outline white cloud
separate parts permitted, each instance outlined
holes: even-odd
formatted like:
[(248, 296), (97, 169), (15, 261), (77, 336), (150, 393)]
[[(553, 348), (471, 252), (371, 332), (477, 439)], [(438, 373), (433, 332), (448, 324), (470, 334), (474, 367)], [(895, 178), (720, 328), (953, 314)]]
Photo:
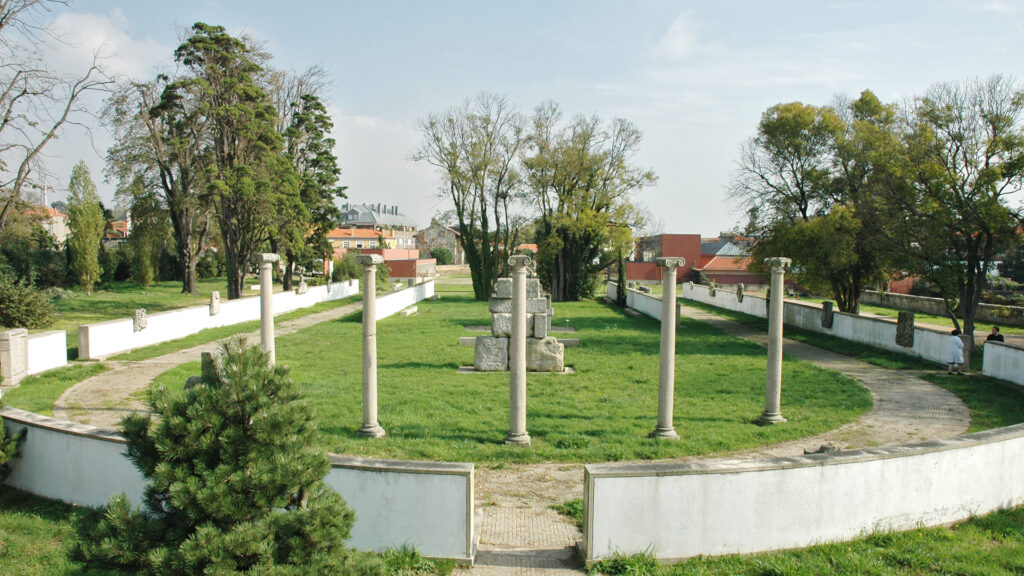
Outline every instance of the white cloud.
[(985, 10), (1002, 14), (1012, 14), (1016, 12), (1016, 8), (1003, 2), (997, 1), (992, 1), (982, 5)]
[(105, 15), (70, 12), (62, 12), (53, 20), (52, 29), (64, 42), (53, 42), (47, 49), (47, 62), (62, 71), (73, 73), (82, 71), (90, 65), (94, 54), (99, 56), (104, 67), (112, 75), (124, 75), (135, 78), (146, 79), (154, 74), (156, 68), (170, 64), (173, 47), (150, 39), (139, 39), (132, 36), (128, 23), (119, 9)]
[(655, 50), (655, 56), (672, 60), (684, 60), (691, 55), (696, 46), (696, 35), (693, 24), (694, 16), (692, 12), (688, 11), (680, 14), (673, 20), (668, 29), (659, 42)]

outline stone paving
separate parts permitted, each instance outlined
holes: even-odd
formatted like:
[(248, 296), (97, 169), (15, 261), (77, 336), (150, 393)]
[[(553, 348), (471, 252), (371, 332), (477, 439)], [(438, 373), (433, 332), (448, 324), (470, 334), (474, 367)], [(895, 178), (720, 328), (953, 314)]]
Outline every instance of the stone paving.
[[(480, 539), (476, 563), (471, 573), (480, 576), (563, 575), (584, 573), (574, 548), (582, 535), (574, 525), (549, 507), (582, 496), (583, 466), (576, 464), (540, 464), (497, 468), (477, 467), (475, 492)], [(917, 377), (914, 373), (892, 371), (787, 339), (784, 354), (845, 374), (861, 383), (871, 392), (875, 407), (854, 422), (813, 437), (722, 456), (731, 459), (797, 455), (828, 442), (842, 449), (882, 446), (960, 435), (969, 425), (969, 410), (956, 396)], [(113, 429), (125, 413), (142, 404), (131, 399), (136, 391), (146, 388), (158, 374), (178, 364), (195, 360), (201, 352), (217, 348), (213, 342), (143, 361), (109, 362), (114, 369), (73, 386), (56, 402), (55, 417)], [(683, 305), (683, 315), (714, 325), (734, 335), (765, 345), (767, 334), (716, 315)], [(286, 334), (317, 323), (339, 318), (360, 309), (360, 302), (278, 324), (277, 335)], [(258, 339), (259, 331), (246, 334), (249, 339)], [(785, 416), (785, 385), (784, 381), (782, 411)]]

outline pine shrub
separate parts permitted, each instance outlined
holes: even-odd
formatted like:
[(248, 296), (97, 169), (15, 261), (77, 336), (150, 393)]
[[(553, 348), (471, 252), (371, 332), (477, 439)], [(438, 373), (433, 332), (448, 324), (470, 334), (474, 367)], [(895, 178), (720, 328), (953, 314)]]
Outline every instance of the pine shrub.
[(221, 358), (202, 376), (202, 383), (174, 395), (163, 389), (154, 392), (149, 402), (155, 418), (134, 413), (123, 421), (129, 456), (148, 481), (142, 512), (132, 508), (123, 495), (113, 498), (98, 525), (80, 526), (75, 557), (95, 567), (112, 567), (150, 575), (247, 574), (380, 574), (380, 562), (344, 547), (355, 517), (340, 496), (322, 482), (330, 466), (325, 451), (317, 445), (313, 414), (282, 366), (270, 366), (266, 354), (236, 338), (223, 346)]

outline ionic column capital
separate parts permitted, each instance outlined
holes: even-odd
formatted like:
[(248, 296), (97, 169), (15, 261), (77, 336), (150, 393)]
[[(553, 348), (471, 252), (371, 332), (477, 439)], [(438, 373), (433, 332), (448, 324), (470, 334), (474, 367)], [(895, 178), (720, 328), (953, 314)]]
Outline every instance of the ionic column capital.
[(365, 268), (374, 267), (384, 262), (384, 258), (380, 255), (374, 254), (359, 254), (356, 258), (357, 262)]
[(262, 253), (260, 256), (260, 263), (264, 266), (268, 266), (280, 260), (280, 255), (275, 253)]
[(773, 273), (783, 273), (792, 266), (792, 259), (784, 257), (772, 257), (764, 259), (764, 264), (770, 267)]
[(655, 260), (657, 266), (668, 269), (675, 269), (684, 266), (686, 262), (684, 257), (660, 257)]
[(508, 263), (511, 267), (513, 271), (518, 272), (532, 266), (533, 260), (529, 255), (514, 255), (509, 257)]

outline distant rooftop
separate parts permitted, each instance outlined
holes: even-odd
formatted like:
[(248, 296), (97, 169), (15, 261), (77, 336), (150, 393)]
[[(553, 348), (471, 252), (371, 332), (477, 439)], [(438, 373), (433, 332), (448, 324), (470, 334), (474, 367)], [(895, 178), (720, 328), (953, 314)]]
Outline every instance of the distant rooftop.
[(347, 226), (368, 227), (401, 228), (416, 229), (417, 225), (410, 217), (399, 212), (398, 207), (394, 205), (390, 206), (383, 204), (343, 204), (341, 208), (343, 225)]

